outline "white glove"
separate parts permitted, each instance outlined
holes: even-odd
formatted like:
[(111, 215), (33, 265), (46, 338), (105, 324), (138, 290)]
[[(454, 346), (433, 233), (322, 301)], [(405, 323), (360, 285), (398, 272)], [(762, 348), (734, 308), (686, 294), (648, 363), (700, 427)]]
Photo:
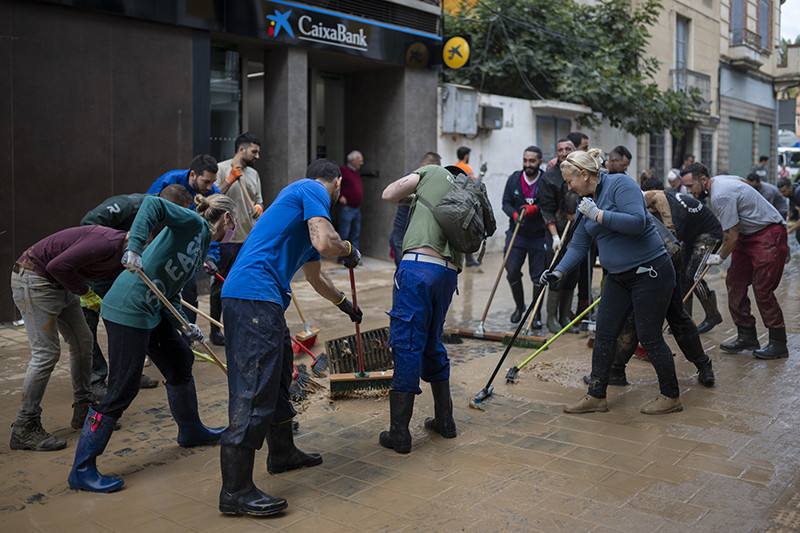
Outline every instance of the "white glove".
[(183, 328), (184, 333), (191, 341), (195, 341), (200, 343), (204, 342), (205, 337), (200, 328), (195, 324), (189, 324), (189, 328)]
[(710, 254), (707, 259), (706, 264), (712, 266), (716, 265), (720, 265), (724, 260), (719, 254)]
[(557, 235), (552, 235), (552, 248), (553, 252), (558, 252), (561, 246), (561, 240), (559, 236)]
[(578, 211), (584, 214), (588, 218), (597, 221), (600, 211), (600, 210), (592, 199), (585, 196), (581, 201), (578, 207)]
[(134, 251), (129, 250), (124, 252), (121, 261), (122, 265), (129, 271), (135, 273), (142, 270), (142, 259), (141, 255)]

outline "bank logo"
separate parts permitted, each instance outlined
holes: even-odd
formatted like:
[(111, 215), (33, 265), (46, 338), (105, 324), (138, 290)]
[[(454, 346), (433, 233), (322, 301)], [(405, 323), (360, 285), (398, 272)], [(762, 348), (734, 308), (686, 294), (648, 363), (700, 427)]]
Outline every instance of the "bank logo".
[(281, 13), (276, 9), (274, 11), (274, 15), (268, 15), (265, 17), (271, 21), (268, 30), (268, 34), (272, 37), (277, 37), (283, 28), (286, 32), (290, 37), (294, 38), (295, 36), (288, 19), (292, 12), (291, 10)]

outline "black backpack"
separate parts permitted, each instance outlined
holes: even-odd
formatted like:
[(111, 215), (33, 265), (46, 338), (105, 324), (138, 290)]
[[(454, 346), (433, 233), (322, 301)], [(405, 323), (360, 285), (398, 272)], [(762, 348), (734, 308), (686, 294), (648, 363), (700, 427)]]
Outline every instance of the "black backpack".
[(435, 206), (431, 204), (419, 195), (415, 195), (415, 201), (421, 202), (433, 215), (451, 246), (457, 251), (464, 253), (475, 253), (480, 249), (483, 242), (496, 231), (496, 223), (491, 205), (486, 192), (486, 188), (481, 180), (469, 177), (461, 171), (450, 180), (452, 186)]

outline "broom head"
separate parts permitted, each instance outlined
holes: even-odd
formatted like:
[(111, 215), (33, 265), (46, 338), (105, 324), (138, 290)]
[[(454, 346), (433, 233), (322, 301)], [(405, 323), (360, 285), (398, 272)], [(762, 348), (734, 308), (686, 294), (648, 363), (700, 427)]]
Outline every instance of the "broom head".
[(388, 390), (392, 388), (393, 374), (392, 370), (376, 371), (362, 373), (350, 373), (332, 374), (330, 377), (330, 387), (331, 395), (335, 395), (338, 393), (343, 393), (357, 391), (382, 390)]

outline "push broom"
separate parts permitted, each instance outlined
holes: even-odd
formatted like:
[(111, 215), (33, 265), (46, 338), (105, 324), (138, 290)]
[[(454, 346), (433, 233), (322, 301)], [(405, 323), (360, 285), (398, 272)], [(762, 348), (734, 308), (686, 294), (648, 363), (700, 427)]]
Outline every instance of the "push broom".
[[(332, 395), (340, 393), (363, 390), (376, 390), (391, 389), (393, 378), (393, 370), (366, 372), (364, 368), (362, 342), (359, 323), (354, 321), (355, 328), (358, 360), (359, 368), (358, 372), (352, 373), (343, 373), (330, 375), (330, 390)], [(353, 307), (356, 312), (358, 310), (354, 272), (354, 268), (350, 268), (349, 272), (351, 288), (353, 299)]]

